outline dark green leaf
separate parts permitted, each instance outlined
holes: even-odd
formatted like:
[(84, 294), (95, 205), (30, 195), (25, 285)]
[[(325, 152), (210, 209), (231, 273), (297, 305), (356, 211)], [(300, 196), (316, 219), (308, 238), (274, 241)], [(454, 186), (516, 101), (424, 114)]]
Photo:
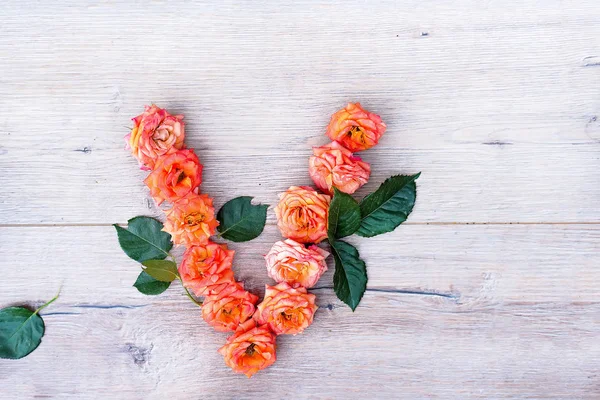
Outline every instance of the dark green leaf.
[(268, 205), (261, 204), (256, 206), (251, 204), (252, 197), (246, 196), (242, 196), (231, 200), (224, 204), (217, 214), (217, 218), (220, 223), (218, 229), (222, 238), (236, 242), (242, 242), (251, 240), (262, 234), (266, 220), (266, 216)]
[(137, 290), (143, 294), (148, 295), (157, 295), (162, 293), (170, 286), (170, 282), (165, 282), (157, 280), (144, 271), (142, 271), (139, 275), (136, 281), (133, 286), (137, 288)]
[(45, 328), (42, 318), (35, 312), (25, 308), (19, 307), (11, 307), (0, 310), (0, 358), (17, 359), (25, 357), (38, 347), (44, 334)]
[(168, 252), (172, 248), (171, 235), (165, 232), (161, 231), (163, 227), (162, 223), (150, 217), (139, 216), (129, 220), (127, 230), (115, 224), (113, 225), (117, 231), (119, 242), (122, 249), (129, 257), (139, 262), (141, 262), (152, 259), (163, 259), (168, 256)]
[(329, 208), (328, 225), (328, 236), (332, 239), (345, 237), (351, 235), (357, 231), (361, 224), (361, 213), (358, 203), (348, 194), (342, 192), (335, 188), (334, 189), (334, 195)]
[(58, 299), (60, 293), (60, 289), (56, 296), (34, 311), (21, 307), (11, 307), (0, 310), (0, 358), (17, 359), (25, 357), (37, 348), (45, 331), (45, 327), (43, 319), (38, 315), (40, 311)]
[(178, 277), (178, 272), (176, 263), (172, 261), (164, 260), (145, 260), (142, 264), (146, 273), (157, 280), (164, 282), (171, 282)]
[(362, 219), (360, 227), (356, 233), (361, 236), (366, 237), (371, 237), (384, 233), (393, 231), (396, 227), (406, 220), (413, 208), (416, 198), (416, 185), (414, 181), (420, 176), (420, 173), (409, 176), (399, 175), (388, 178), (376, 191), (370, 194), (363, 199), (360, 204)]
[(354, 311), (358, 305), (366, 289), (367, 280), (366, 267), (364, 261), (360, 259), (358, 251), (351, 245), (342, 241), (332, 241), (330, 243), (335, 262), (335, 271), (333, 279), (334, 283), (334, 290), (338, 298), (348, 305)]

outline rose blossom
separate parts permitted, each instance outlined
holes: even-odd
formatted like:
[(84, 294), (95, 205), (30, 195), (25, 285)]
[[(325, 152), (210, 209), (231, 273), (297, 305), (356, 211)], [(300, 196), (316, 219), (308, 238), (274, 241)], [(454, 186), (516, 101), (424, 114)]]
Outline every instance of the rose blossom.
[(234, 253), (234, 251), (228, 249), (226, 245), (214, 243), (209, 241), (206, 245), (200, 245), (191, 247), (184, 253), (182, 262), (178, 269), (183, 285), (187, 288), (193, 291), (196, 296), (203, 296), (217, 293), (229, 285), (235, 283), (233, 271), (231, 269)]
[(227, 343), (219, 349), (219, 353), (224, 356), (225, 363), (237, 373), (243, 373), (247, 376), (250, 377), (260, 370), (264, 369), (273, 364), (276, 360), (276, 336), (265, 326), (257, 326), (254, 320), (250, 319), (240, 326), (234, 335), (228, 338)]
[(316, 245), (312, 245), (307, 248), (302, 244), (287, 238), (287, 240), (276, 242), (271, 249), (265, 256), (268, 275), (277, 282), (286, 282), (293, 287), (302, 286), (308, 288), (314, 286), (321, 276), (328, 269), (325, 260), (330, 254)]
[(204, 320), (218, 331), (235, 331), (239, 325), (249, 319), (253, 314), (255, 310), (255, 305), (258, 300), (257, 296), (243, 289), (243, 283), (232, 283), (216, 294), (207, 296), (204, 301), (202, 307), (202, 316)]
[(274, 209), (278, 220), (278, 226), (283, 236), (302, 243), (318, 243), (327, 237), (328, 212), (330, 200), (330, 196), (320, 194), (315, 190), (309, 187), (300, 187), (292, 186), (286, 192), (279, 194), (280, 200), (278, 204)]
[(313, 147), (313, 151), (314, 155), (309, 158), (309, 174), (318, 188), (332, 195), (334, 186), (341, 191), (350, 194), (354, 193), (358, 188), (367, 183), (370, 175), (370, 165), (362, 160), (360, 157), (355, 156), (338, 142), (335, 141), (327, 145), (320, 147)]
[(156, 161), (159, 156), (170, 154), (184, 147), (184, 124), (182, 115), (173, 116), (165, 110), (160, 108), (155, 105), (150, 106), (146, 106), (144, 112), (133, 119), (134, 126), (130, 134), (125, 137), (132, 154), (139, 162), (141, 167), (146, 170), (153, 169)]
[(214, 234), (215, 230), (219, 223), (215, 218), (212, 198), (205, 194), (200, 194), (190, 193), (182, 199), (173, 204), (172, 208), (166, 211), (166, 221), (162, 230), (172, 235), (173, 242), (178, 245), (183, 245), (187, 247), (207, 243), (210, 236)]
[(197, 189), (201, 182), (202, 166), (193, 150), (185, 150), (178, 151), (169, 155), (161, 156), (157, 161), (154, 169), (148, 176), (144, 182), (150, 189), (151, 195), (159, 205), (165, 200), (172, 202), (179, 200), (192, 191), (197, 193)]
[(288, 284), (284, 282), (274, 286), (266, 285), (266, 290), (264, 299), (257, 307), (254, 317), (259, 325), (266, 324), (276, 335), (283, 334), (295, 334), (300, 333), (312, 323), (314, 314), (318, 308), (315, 304), (315, 295), (307, 293), (307, 289), (303, 287), (293, 288)]
[(328, 126), (326, 134), (334, 141), (338, 141), (345, 147), (353, 152), (364, 150), (372, 147), (377, 144), (380, 138), (386, 130), (386, 126), (378, 115), (369, 112), (363, 109), (359, 103), (349, 103), (345, 108), (334, 113)]

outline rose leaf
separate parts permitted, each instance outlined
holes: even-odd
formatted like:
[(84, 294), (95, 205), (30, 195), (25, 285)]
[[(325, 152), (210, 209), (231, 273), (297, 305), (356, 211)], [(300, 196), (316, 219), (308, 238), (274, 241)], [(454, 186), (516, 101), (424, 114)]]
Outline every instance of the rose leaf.
[(36, 349), (40, 343), (45, 331), (45, 324), (39, 313), (43, 309), (59, 298), (59, 293), (55, 297), (34, 311), (28, 309), (23, 307), (10, 307), (0, 310), (0, 358), (11, 359), (19, 359), (25, 357)]
[(367, 237), (372, 237), (384, 233), (391, 232), (398, 226), (407, 219), (413, 208), (416, 198), (416, 185), (414, 181), (420, 176), (420, 172), (416, 174), (408, 176), (404, 175), (397, 175), (389, 178), (374, 192), (366, 196), (359, 204), (362, 218), (360, 227), (356, 233), (360, 236)]
[(259, 236), (263, 231), (266, 221), (266, 217), (268, 205), (264, 204), (254, 205), (251, 204), (252, 197), (246, 196), (242, 196), (233, 199), (224, 204), (218, 212), (217, 217), (219, 224), (218, 229), (222, 238), (236, 242), (243, 242), (251, 240)]
[(367, 280), (366, 265), (360, 258), (357, 249), (348, 243), (341, 241), (330, 241), (330, 243), (335, 262), (335, 271), (333, 279), (334, 285), (334, 290), (338, 298), (348, 305), (354, 311), (358, 305), (366, 289)]
[(167, 257), (173, 245), (171, 241), (171, 235), (162, 231), (163, 224), (157, 220), (153, 218), (142, 216), (129, 219), (127, 229), (121, 227), (116, 224), (113, 225), (117, 231), (119, 243), (124, 252), (131, 258), (139, 262), (143, 262), (152, 259), (163, 259)]
[(169, 283), (178, 278), (178, 272), (176, 263), (172, 261), (164, 260), (147, 260), (142, 263), (144, 272), (145, 272), (152, 277), (157, 280), (163, 282), (169, 282)]
[(158, 295), (162, 293), (170, 286), (170, 282), (165, 282), (158, 280), (154, 278), (146, 272), (142, 271), (139, 275), (136, 281), (133, 286), (136, 287), (139, 292), (146, 295)]
[(329, 208), (328, 223), (328, 234), (329, 238), (333, 239), (345, 237), (351, 235), (357, 231), (361, 224), (361, 214), (359, 205), (350, 195), (340, 191), (336, 188), (334, 188), (334, 195)]

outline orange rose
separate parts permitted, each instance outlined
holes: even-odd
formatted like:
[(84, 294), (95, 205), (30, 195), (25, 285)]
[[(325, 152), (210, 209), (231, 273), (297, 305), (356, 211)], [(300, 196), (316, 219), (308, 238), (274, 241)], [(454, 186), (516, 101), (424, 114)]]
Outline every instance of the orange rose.
[(182, 198), (191, 192), (197, 193), (197, 189), (201, 182), (202, 166), (193, 150), (180, 150), (174, 153), (160, 157), (156, 162), (154, 169), (144, 181), (149, 188), (152, 196), (159, 205), (165, 200), (167, 200), (173, 203)]
[(202, 296), (215, 294), (229, 285), (235, 283), (233, 271), (231, 269), (234, 253), (234, 251), (228, 249), (226, 245), (214, 243), (209, 241), (206, 245), (202, 245), (190, 247), (184, 254), (182, 262), (178, 269), (183, 285), (193, 291), (196, 296)]
[(380, 138), (386, 130), (386, 126), (378, 115), (369, 112), (363, 109), (359, 103), (349, 103), (345, 108), (332, 115), (331, 120), (327, 128), (327, 135), (334, 141), (338, 141), (345, 147), (351, 151), (355, 152), (368, 149), (377, 144)]
[(182, 115), (171, 116), (166, 110), (153, 106), (146, 106), (144, 112), (133, 119), (134, 126), (131, 132), (126, 139), (133, 155), (139, 162), (142, 169), (153, 169), (156, 161), (159, 156), (170, 154), (180, 149), (184, 148), (184, 125)]
[(235, 331), (239, 325), (249, 319), (253, 315), (258, 297), (243, 289), (243, 284), (239, 283), (232, 283), (215, 295), (210, 295), (206, 297), (202, 306), (202, 315), (204, 320), (218, 331)]
[(330, 196), (321, 194), (309, 187), (300, 187), (292, 186), (285, 192), (279, 195), (280, 199), (279, 204), (274, 208), (278, 221), (278, 226), (283, 236), (302, 243), (318, 243), (327, 237), (328, 212), (330, 200)]
[(215, 230), (219, 223), (215, 218), (212, 198), (205, 194), (200, 194), (190, 193), (182, 199), (173, 204), (172, 208), (166, 211), (166, 220), (163, 230), (172, 235), (173, 242), (178, 245), (182, 245), (189, 247), (196, 245), (206, 244), (210, 236), (214, 234)]
[(293, 287), (302, 286), (308, 288), (314, 286), (321, 276), (328, 269), (325, 260), (330, 253), (313, 244), (307, 248), (302, 244), (287, 238), (287, 240), (276, 242), (271, 249), (265, 256), (268, 275), (277, 282), (286, 282)]
[(362, 161), (360, 157), (354, 156), (351, 152), (335, 141), (327, 145), (320, 147), (313, 147), (313, 151), (314, 155), (309, 158), (309, 174), (318, 188), (332, 195), (334, 186), (341, 191), (350, 194), (354, 193), (358, 188), (367, 183), (370, 175), (370, 165)]
[(219, 349), (219, 353), (224, 356), (225, 363), (237, 373), (243, 373), (247, 376), (250, 377), (260, 370), (264, 369), (273, 364), (276, 360), (276, 336), (265, 326), (256, 327), (254, 320), (250, 319), (240, 326), (235, 334), (228, 338), (226, 345)]
[(314, 314), (318, 308), (315, 304), (315, 295), (307, 293), (306, 288), (302, 287), (294, 288), (284, 282), (272, 287), (267, 285), (264, 299), (257, 307), (254, 317), (259, 325), (266, 324), (276, 334), (295, 334), (300, 333), (312, 323)]

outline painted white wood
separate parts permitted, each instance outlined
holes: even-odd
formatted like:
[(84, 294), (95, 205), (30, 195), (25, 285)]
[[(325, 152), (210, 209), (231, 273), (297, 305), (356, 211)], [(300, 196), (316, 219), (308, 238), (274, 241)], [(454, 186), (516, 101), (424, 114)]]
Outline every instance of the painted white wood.
[[(0, 360), (0, 399), (55, 398), (90, 399), (103, 398), (316, 398), (597, 399), (600, 393), (600, 289), (600, 8), (595, 0), (567, 1), (346, 1), (244, 2), (188, 2), (174, 0), (142, 3), (122, 1), (62, 2), (3, 1), (0, 7), (0, 305), (39, 304), (64, 284), (61, 299), (44, 312), (48, 330), (39, 349), (21, 361)], [(327, 143), (324, 131), (330, 114), (352, 100), (381, 115), (389, 128), (378, 147), (361, 154), (373, 166), (373, 177), (358, 197), (372, 190), (391, 174), (421, 171), (418, 202), (408, 222), (393, 233), (370, 240), (352, 238), (369, 266), (369, 288), (356, 314), (339, 302), (331, 290), (332, 267), (315, 290), (320, 308), (313, 326), (302, 336), (279, 338), (278, 363), (249, 380), (231, 373), (216, 352), (227, 336), (208, 329), (191, 303), (175, 287), (159, 297), (144, 297), (131, 287), (139, 267), (120, 252), (111, 224), (142, 214), (160, 216), (141, 182), (145, 175), (123, 148), (129, 122), (150, 101), (186, 116), (187, 144), (196, 150), (205, 166), (203, 190), (215, 197), (216, 206), (237, 195), (254, 195), (258, 201), (274, 205), (279, 192), (293, 184), (310, 184), (306, 168), (311, 146)], [(279, 237), (271, 210), (264, 235), (249, 244), (236, 244), (236, 272), (250, 290), (262, 295), (267, 278), (261, 257)]]
[[(22, 361), (0, 360), (0, 398), (31, 398), (44, 395), (82, 399), (103, 397), (156, 398), (192, 396), (214, 398), (281, 398), (292, 390), (295, 398), (509, 398), (596, 398), (599, 389), (596, 377), (600, 374), (600, 345), (597, 339), (600, 326), (599, 253), (600, 229), (599, 225), (464, 225), (436, 226), (412, 225), (370, 241), (353, 239), (369, 267), (368, 291), (354, 314), (330, 290), (333, 266), (314, 291), (320, 309), (306, 334), (280, 338), (277, 364), (250, 379), (232, 374), (216, 351), (228, 335), (214, 332), (201, 319), (197, 309), (176, 285), (159, 297), (142, 296), (131, 286), (140, 268), (120, 252), (112, 227), (19, 227), (2, 229), (2, 241), (12, 253), (0, 259), (2, 304), (21, 304), (23, 299), (33, 299), (32, 306), (52, 296), (62, 281), (63, 296), (44, 313), (48, 331), (40, 348)], [(264, 283), (269, 283), (261, 256), (280, 235), (274, 226), (268, 226), (262, 236), (252, 243), (230, 245), (237, 250), (235, 261), (236, 276), (252, 291), (262, 295)]]
[(366, 107), (381, 114), (390, 128), (377, 148), (362, 154), (373, 166), (373, 178), (363, 194), (392, 174), (421, 171), (420, 197), (411, 222), (571, 222), (600, 221), (600, 160), (600, 69), (593, 61), (600, 53), (600, 23), (596, 0), (573, 2), (491, 2), (463, 1), (447, 7), (433, 1), (400, 3), (386, 2), (370, 7), (360, 3), (326, 6), (311, 2), (280, 4), (214, 5), (176, 1), (147, 4), (101, 2), (88, 6), (3, 2), (0, 102), (0, 167), (4, 174), (2, 224), (123, 223), (132, 216), (148, 212), (142, 172), (135, 171), (135, 162), (123, 151), (126, 128), (146, 103), (153, 102), (187, 116), (188, 145), (195, 148), (206, 165), (203, 190), (214, 195), (218, 204), (240, 193), (273, 205), (277, 193), (293, 184), (310, 184), (306, 165), (311, 146), (327, 143), (324, 131), (330, 115), (349, 101), (362, 101)]

